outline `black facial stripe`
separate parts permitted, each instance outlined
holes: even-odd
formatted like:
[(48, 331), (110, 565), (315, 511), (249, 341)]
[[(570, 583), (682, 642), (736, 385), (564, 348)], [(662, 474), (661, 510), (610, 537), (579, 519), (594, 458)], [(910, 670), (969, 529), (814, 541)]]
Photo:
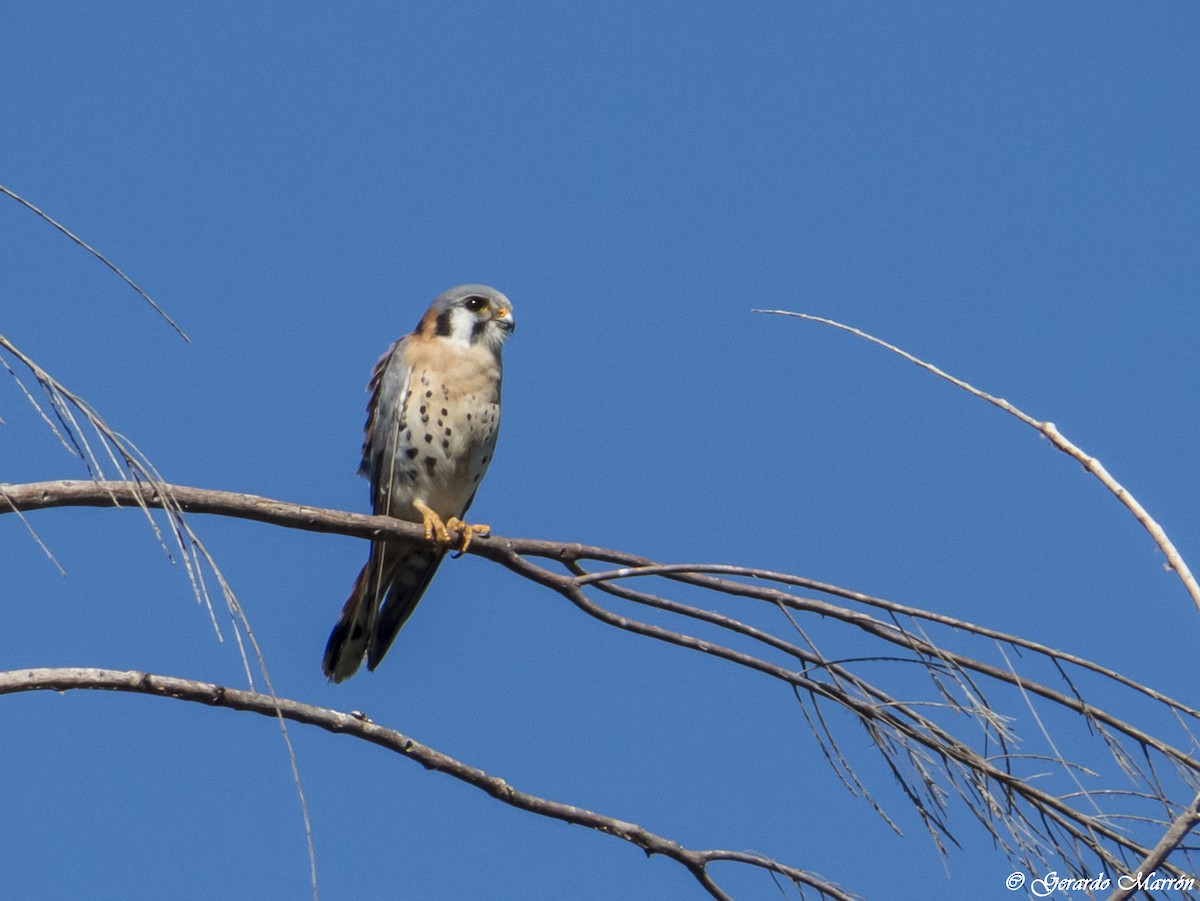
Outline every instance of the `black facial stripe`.
[(442, 312), (437, 316), (436, 323), (436, 335), (443, 337), (449, 337), (451, 334), (451, 311), (448, 309)]
[(483, 333), (489, 322), (485, 320), (478, 320), (473, 323), (471, 337), (472, 343), (475, 343)]

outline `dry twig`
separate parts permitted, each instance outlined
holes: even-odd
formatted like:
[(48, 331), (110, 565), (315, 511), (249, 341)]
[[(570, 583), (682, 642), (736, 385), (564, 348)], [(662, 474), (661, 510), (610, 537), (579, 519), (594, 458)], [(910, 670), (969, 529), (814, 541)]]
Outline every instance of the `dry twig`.
[[(1085, 659), (957, 619), (791, 575), (740, 567), (701, 565), (664, 565), (624, 552), (572, 543), (495, 536), (473, 542), (468, 552), (493, 561), (563, 596), (585, 613), (612, 626), (720, 658), (788, 685), (807, 699), (823, 728), (828, 756), (843, 773), (855, 773), (821, 707), (830, 704), (851, 714), (865, 729), (935, 840), (954, 840), (947, 817), (950, 797), (958, 797), (1008, 854), (1031, 870), (1066, 855), (1075, 872), (1086, 873), (1095, 854), (1110, 872), (1123, 872), (1152, 852), (1116, 820), (1165, 822), (1144, 809), (1148, 801), (1169, 810), (1174, 789), (1165, 787), (1156, 770), (1132, 767), (1134, 753), (1169, 762), (1184, 778), (1200, 783), (1195, 742), (1180, 747), (1086, 700), (1074, 683), (1083, 674), (1105, 681), (1112, 691), (1119, 687), (1186, 722), (1200, 721), (1200, 712)], [(986, 697), (1000, 686), (1084, 719), (1141, 788), (1132, 792), (1080, 791), (1080, 775), (1096, 771), (1053, 754), (1015, 753), (1011, 724)], [(756, 600), (786, 611), (791, 631), (797, 614), (843, 624), (895, 648), (891, 654), (856, 660), (829, 658), (809, 638), (798, 644), (781, 635), (716, 612), (617, 584), (634, 579), (657, 578), (717, 593)], [(183, 512), (225, 515), (294, 528), (370, 538), (419, 535), (421, 526), (392, 519), (318, 508), (249, 495), (162, 484), (170, 500), (148, 493), (146, 504), (173, 503)], [(61, 506), (112, 506), (131, 496), (136, 487), (126, 483), (50, 482), (3, 486), (10, 505), (21, 512)], [(925, 630), (942, 627), (1047, 660), (1063, 674), (1065, 691), (1027, 677), (1003, 662), (992, 663), (930, 639)], [(861, 664), (920, 665), (938, 688), (940, 703), (902, 701), (860, 673)], [(595, 603), (585, 589), (597, 590), (720, 630), (729, 644), (630, 617)], [(957, 733), (957, 724), (973, 724), (1000, 752), (984, 754)], [(1034, 779), (1048, 764), (1065, 776), (1065, 788), (1057, 792)], [(830, 599), (797, 595), (769, 583), (824, 593)], [(533, 562), (537, 557), (567, 568), (563, 573)], [(1180, 876), (1186, 872), (1166, 861), (1163, 868)], [(588, 561), (610, 568), (587, 572)], [(793, 665), (769, 659), (779, 653)], [(867, 611), (873, 608), (888, 616), (883, 620)]]
[(855, 896), (816, 875), (752, 853), (722, 849), (694, 850), (634, 824), (579, 807), (544, 798), (512, 787), (503, 779), (444, 754), (397, 731), (380, 726), (365, 717), (301, 703), (297, 701), (197, 681), (140, 672), (84, 668), (45, 668), (0, 672), (0, 694), (34, 691), (102, 690), (138, 693), (255, 713), (319, 727), (327, 731), (364, 740), (475, 787), (507, 805), (543, 816), (608, 834), (641, 848), (649, 856), (660, 854), (683, 865), (715, 900), (732, 901), (707, 872), (708, 865), (715, 862), (735, 862), (762, 869), (839, 901), (855, 901)]

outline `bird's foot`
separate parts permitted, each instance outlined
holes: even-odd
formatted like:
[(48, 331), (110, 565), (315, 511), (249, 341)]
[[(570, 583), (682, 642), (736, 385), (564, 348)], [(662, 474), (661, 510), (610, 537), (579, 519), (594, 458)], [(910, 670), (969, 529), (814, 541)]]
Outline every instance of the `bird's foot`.
[(413, 507), (422, 514), (425, 537), (427, 541), (443, 545), (449, 545), (454, 541), (447, 529), (446, 525), (438, 514), (426, 504), (420, 500), (413, 500)]
[(470, 524), (457, 517), (451, 517), (445, 524), (447, 529), (458, 531), (461, 543), (454, 556), (458, 557), (466, 552), (474, 536), (487, 537), (491, 532), (491, 526), (484, 524)]
[(491, 527), (484, 524), (470, 524), (455, 516), (443, 521), (435, 511), (422, 501), (416, 500), (412, 504), (422, 515), (425, 537), (428, 541), (448, 547), (457, 543), (450, 530), (460, 533), (455, 556), (460, 556), (466, 552), (474, 536), (486, 537), (491, 531)]

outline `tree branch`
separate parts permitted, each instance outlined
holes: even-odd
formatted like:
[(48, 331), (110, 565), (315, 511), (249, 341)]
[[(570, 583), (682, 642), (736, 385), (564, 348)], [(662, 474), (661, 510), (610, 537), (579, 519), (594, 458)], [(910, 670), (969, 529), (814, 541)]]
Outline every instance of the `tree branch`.
[(7, 196), (28, 209), (96, 258), (114, 273), (148, 303), (160, 317), (164, 319), (186, 342), (190, 343), (191, 339), (173, 319), (135, 282), (109, 259), (70, 230), (29, 201), (0, 184), (0, 194)]
[[(1046, 848), (1075, 856), (1083, 868), (1082, 848), (1097, 854), (1112, 873), (1124, 868), (1123, 857), (1149, 858), (1150, 850), (1112, 822), (1137, 817), (1137, 810), (1103, 809), (1096, 802), (1103, 794), (1085, 790), (1074, 773), (1091, 771), (1059, 756), (1043, 726), (1050, 755), (1015, 754), (1010, 748), (1009, 718), (993, 711), (976, 677), (1014, 687), (1028, 707), (1036, 697), (1083, 717), (1124, 771), (1147, 788), (1143, 796), (1178, 810), (1158, 778), (1148, 751), (1155, 751), (1176, 766), (1183, 780), (1200, 779), (1200, 764), (1194, 756), (1086, 701), (1071, 681), (1065, 667), (1084, 669), (1170, 709), (1186, 733), (1188, 722), (1200, 721), (1200, 713), (1097, 664), (1032, 642), (949, 617), (796, 576), (746, 568), (708, 565), (664, 566), (636, 555), (588, 545), (495, 536), (473, 540), (468, 552), (495, 561), (521, 576), (558, 593), (588, 615), (614, 627), (704, 653), (783, 682), (814, 705), (813, 716), (804, 711), (829, 760), (854, 778), (850, 791), (865, 794), (878, 813), (887, 818), (855, 776), (821, 713), (819, 701), (831, 702), (852, 714), (867, 732), (940, 849), (939, 834), (954, 840), (943, 817), (949, 790), (937, 776), (939, 772), (1006, 853), (1035, 869), (1031, 857), (1044, 862)], [(0, 485), (0, 513), (63, 506), (161, 506), (177, 513), (208, 513), (256, 520), (286, 527), (372, 538), (423, 536), (422, 526), (393, 519), (299, 505), (251, 495), (161, 483), (80, 481)], [(802, 641), (797, 643), (719, 613), (625, 587), (631, 579), (656, 577), (724, 594), (753, 598), (781, 610)], [(983, 662), (933, 642), (920, 625), (902, 624), (902, 618), (931, 623), (1042, 656), (1054, 664), (1069, 691), (1057, 691), (1004, 666)], [(635, 619), (602, 607), (584, 593), (586, 587), (700, 622), (798, 662), (799, 668), (782, 665), (744, 650)], [(804, 633), (791, 611), (846, 624), (915, 656), (830, 660)], [(848, 665), (871, 660), (920, 665), (927, 671), (943, 701), (901, 701), (853, 672)], [(1002, 753), (980, 752), (921, 709), (942, 707), (982, 728), (985, 744), (994, 738)], [(1071, 780), (1071, 793), (1055, 795), (1035, 773), (1020, 775), (1014, 765), (1035, 760), (1052, 760)], [(806, 588), (885, 611), (890, 621), (830, 601), (802, 597), (761, 583), (766, 580)], [(615, 565), (620, 569), (587, 573), (581, 561)], [(567, 572), (553, 572), (529, 558), (540, 558), (561, 564)], [(1146, 758), (1140, 767), (1122, 740)], [(716, 575), (751, 577), (750, 584)], [(1032, 817), (1017, 802), (1030, 805)]]
[(613, 836), (641, 848), (648, 856), (659, 854), (684, 866), (715, 900), (732, 901), (707, 872), (708, 864), (718, 861), (733, 861), (781, 875), (799, 886), (807, 886), (839, 901), (855, 901), (855, 896), (820, 877), (757, 854), (721, 849), (693, 850), (638, 825), (518, 790), (502, 779), (456, 759), (395, 730), (378, 725), (367, 718), (293, 700), (186, 679), (134, 671), (119, 671), (95, 668), (40, 668), (0, 672), (0, 695), (31, 691), (103, 690), (142, 694), (254, 713), (271, 718), (279, 717), (371, 743), (475, 787), (509, 806)]
[(1151, 537), (1164, 554), (1171, 569), (1175, 571), (1196, 607), (1200, 610), (1200, 586), (1181, 555), (1162, 528), (1129, 491), (1112, 476), (1098, 459), (1088, 454), (1064, 436), (1053, 422), (1037, 420), (1006, 400), (987, 393), (892, 344), (857, 328), (826, 318), (804, 313), (780, 310), (754, 310), (753, 312), (792, 317), (822, 324), (854, 335), (889, 351), (965, 391), (997, 407), (1042, 434), (1060, 451), (1076, 460), (1125, 506)]

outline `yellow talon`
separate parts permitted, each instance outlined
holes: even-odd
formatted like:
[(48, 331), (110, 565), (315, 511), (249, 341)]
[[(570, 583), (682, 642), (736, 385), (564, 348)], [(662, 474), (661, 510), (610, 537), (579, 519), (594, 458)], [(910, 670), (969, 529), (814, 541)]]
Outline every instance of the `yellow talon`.
[(460, 532), (461, 543), (455, 556), (460, 556), (466, 552), (474, 536), (488, 537), (491, 531), (491, 526), (484, 524), (470, 524), (465, 522), (458, 517), (451, 517), (446, 523), (446, 528)]
[(438, 514), (426, 504), (420, 500), (414, 500), (413, 505), (422, 515), (425, 537), (427, 541), (448, 545), (452, 543), (452, 538), (449, 533), (446, 526)]
[(484, 524), (468, 524), (457, 516), (451, 517), (444, 522), (436, 512), (421, 500), (414, 500), (413, 505), (422, 515), (426, 540), (449, 547), (455, 543), (454, 537), (450, 534), (451, 530), (459, 533), (461, 543), (456, 549), (456, 557), (465, 553), (475, 535), (486, 537), (491, 533), (491, 527)]

